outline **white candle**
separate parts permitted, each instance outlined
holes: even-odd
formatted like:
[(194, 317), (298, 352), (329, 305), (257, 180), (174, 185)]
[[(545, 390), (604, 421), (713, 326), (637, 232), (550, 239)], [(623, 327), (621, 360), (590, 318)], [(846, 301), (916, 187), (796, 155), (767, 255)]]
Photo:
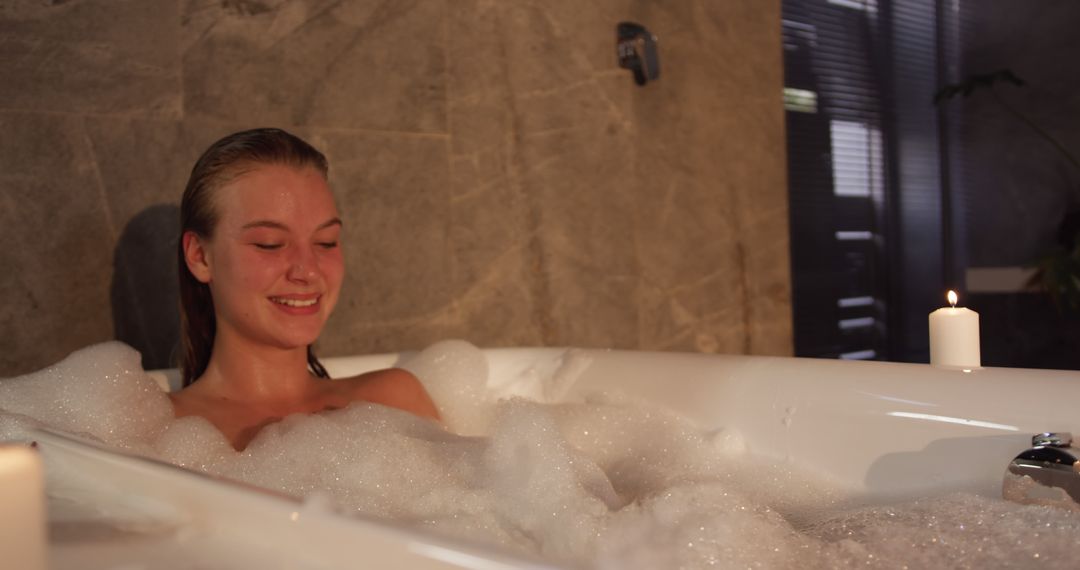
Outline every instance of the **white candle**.
[(43, 471), (39, 453), (26, 447), (0, 447), (0, 562), (4, 568), (35, 570), (46, 570), (46, 528)]
[(951, 306), (933, 311), (929, 316), (930, 358), (931, 365), (971, 369), (980, 367), (979, 315), (975, 311), (962, 307), (956, 307), (957, 297), (956, 293), (950, 290), (947, 296)]

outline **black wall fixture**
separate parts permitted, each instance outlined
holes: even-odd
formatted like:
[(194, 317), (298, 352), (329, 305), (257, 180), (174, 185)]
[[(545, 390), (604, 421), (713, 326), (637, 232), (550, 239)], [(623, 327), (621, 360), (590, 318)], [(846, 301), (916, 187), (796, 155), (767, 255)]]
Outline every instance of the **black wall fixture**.
[(657, 38), (642, 25), (631, 22), (622, 22), (617, 25), (616, 36), (616, 46), (617, 56), (620, 67), (630, 69), (633, 73), (635, 82), (642, 86), (651, 80), (656, 80), (659, 76), (659, 62), (657, 48)]

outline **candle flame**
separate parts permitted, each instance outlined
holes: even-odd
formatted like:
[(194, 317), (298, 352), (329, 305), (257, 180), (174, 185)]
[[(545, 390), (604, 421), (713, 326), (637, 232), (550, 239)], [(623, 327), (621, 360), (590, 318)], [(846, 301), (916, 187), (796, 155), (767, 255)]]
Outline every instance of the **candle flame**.
[(949, 290), (947, 294), (947, 299), (951, 306), (951, 307), (955, 308), (958, 298), (957, 294), (954, 290)]

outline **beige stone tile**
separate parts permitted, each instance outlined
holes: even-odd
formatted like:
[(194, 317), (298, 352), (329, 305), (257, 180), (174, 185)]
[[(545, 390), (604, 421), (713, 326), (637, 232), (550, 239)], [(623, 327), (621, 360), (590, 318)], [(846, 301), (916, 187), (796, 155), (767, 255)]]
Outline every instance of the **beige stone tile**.
[[(525, 155), (536, 154), (526, 187), (529, 194), (537, 198), (532, 206), (537, 211), (541, 269), (552, 332), (550, 343), (589, 346), (632, 347), (636, 345), (638, 312), (636, 297), (641, 272), (637, 254), (634, 185), (628, 174), (619, 167), (622, 145), (595, 145), (595, 130), (582, 129), (552, 141), (529, 141)], [(554, 147), (563, 148), (562, 154), (551, 153)]]
[[(576, 270), (572, 263), (553, 264), (548, 278), (550, 282), (550, 326), (552, 330), (545, 339), (547, 344), (602, 348), (619, 348), (631, 349), (639, 347), (637, 292), (638, 284), (635, 276), (605, 275), (585, 270)], [(590, 286), (581, 286), (586, 280)]]
[[(533, 299), (532, 288), (524, 279), (529, 273), (522, 267), (510, 267), (504, 270), (502, 266), (495, 266), (496, 278), (481, 282), (461, 300), (460, 312), (463, 322), (463, 332), (456, 335), (482, 346), (543, 346), (543, 315), (538, 315)], [(523, 262), (522, 257), (507, 259), (510, 264)]]
[(6, 135), (0, 138), (0, 241), (6, 245), (0, 251), (0, 297), (6, 300), (0, 307), (0, 377), (25, 373), (58, 361), (75, 349), (111, 339), (109, 288), (115, 238), (110, 226), (99, 179), (81, 118), (6, 112), (0, 114), (0, 128)]
[(155, 115), (175, 117), (180, 113), (179, 23), (176, 0), (92, 0), (83, 2), (22, 2), (0, 9), (0, 80), (0, 109), (13, 109), (60, 112)]
[(506, 4), (480, 1), (456, 2), (447, 19), (448, 116), (451, 133), (451, 242), (453, 246), (453, 288), (459, 314), (469, 339), (484, 345), (542, 344), (544, 324), (549, 321), (542, 298), (537, 235), (537, 215), (523, 182), (527, 177), (519, 146), (520, 131), (512, 86), (508, 81), (514, 63), (507, 56), (505, 21)]
[(741, 272), (725, 269), (700, 280), (672, 287), (661, 288), (647, 281), (640, 292), (640, 346), (647, 349), (670, 350), (691, 350), (705, 352), (746, 352), (750, 345), (750, 313), (746, 303), (746, 289), (741, 282), (733, 282), (742, 278)]
[[(377, 346), (386, 349), (415, 342), (415, 333), (405, 334), (422, 323), (447, 318), (454, 299), (451, 283), (451, 245), (447, 237), (450, 231), (447, 144), (445, 137), (373, 134), (311, 129), (310, 141), (326, 153), (330, 162), (331, 182), (345, 226), (344, 248), (347, 266), (347, 275), (335, 317), (326, 335), (354, 339), (358, 346), (373, 346), (360, 336), (374, 334), (384, 337)], [(335, 350), (348, 347), (346, 341), (335, 340)]]
[[(649, 278), (660, 285), (665, 301), (694, 316), (702, 347), (712, 344), (705, 337), (715, 338), (718, 349), (771, 354), (790, 354), (790, 288), (788, 284), (787, 220), (783, 150), (785, 145), (779, 93), (780, 69), (778, 38), (763, 32), (763, 16), (726, 4), (713, 4), (696, 13), (683, 30), (661, 34), (661, 58), (675, 59), (683, 65), (665, 67), (661, 80), (640, 91), (636, 97), (639, 171), (657, 186), (669, 185), (664, 202), (652, 204), (660, 224), (646, 231), (650, 238), (640, 240)], [(656, 327), (662, 334), (643, 335), (643, 342), (672, 335), (672, 324)], [(690, 284), (714, 271), (714, 283), (697, 289)], [(740, 330), (745, 342), (733, 343), (732, 330)], [(662, 325), (667, 317), (662, 311), (651, 318)], [(683, 226), (662, 222), (674, 214)], [(724, 57), (704, 57), (700, 54), (732, 54)]]
[(734, 210), (723, 198), (728, 186), (700, 179), (695, 176), (646, 174), (642, 178), (654, 188), (640, 197), (638, 217), (639, 245), (638, 254), (641, 259), (643, 274), (666, 289), (697, 282), (711, 276), (721, 288), (730, 288), (741, 281), (741, 272), (736, 245), (738, 237)]
[(445, 0), (422, 0), (415, 2), (297, 0), (277, 3), (188, 3), (184, 10), (184, 110), (192, 116), (253, 123), (339, 128), (442, 133), (446, 131), (444, 28)]
[(447, 210), (450, 222), (449, 233), (454, 270), (453, 281), (446, 285), (453, 288), (455, 296), (461, 295), (491, 271), (492, 266), (508, 257), (523, 259), (529, 257), (529, 249), (533, 236), (529, 226), (527, 206), (523, 198), (510, 187), (503, 177), (475, 184), (471, 193), (452, 199)]
[(457, 159), (496, 154), (504, 161), (515, 136), (512, 102), (506, 78), (509, 62), (502, 56), (501, 37), (497, 30), (498, 22), (495, 8), (485, 10), (475, 7), (476, 2), (462, 1), (457, 9), (450, 11), (447, 27), (456, 31), (449, 35), (447, 43), (447, 66), (448, 72), (447, 95), (448, 126), (451, 136), (453, 156)]
[(640, 269), (636, 252), (634, 202), (626, 177), (608, 168), (596, 168), (603, 164), (611, 165), (619, 148), (609, 147), (601, 151), (589, 145), (589, 135), (562, 141), (566, 154), (536, 163), (526, 186), (528, 194), (537, 197), (533, 205), (538, 217), (537, 236), (539, 242), (541, 269), (539, 278), (543, 279), (553, 333), (551, 343), (590, 346), (634, 347), (637, 337), (637, 309), (635, 301)]
[[(782, 112), (772, 105), (762, 104), (757, 112), (748, 114), (745, 121), (754, 127), (747, 130), (739, 150), (733, 153), (731, 176), (734, 192), (740, 208), (739, 233), (746, 252), (748, 302), (751, 312), (751, 352), (755, 354), (791, 355), (793, 351), (791, 340), (791, 317), (790, 258), (786, 169), (782, 167), (785, 163)], [(771, 164), (781, 165), (781, 168), (754, 168), (754, 164)]]
[[(602, 90), (585, 67), (560, 66), (556, 61), (537, 62), (538, 70), (513, 77), (516, 116), (518, 175), (535, 221), (537, 260), (539, 267), (537, 298), (546, 310), (545, 343), (603, 347), (635, 347), (637, 342), (638, 308), (635, 301), (641, 272), (636, 253), (636, 201), (638, 188), (632, 176), (632, 166), (625, 161), (631, 148), (629, 139), (619, 137), (618, 121)], [(546, 74), (553, 82), (536, 82), (536, 74)], [(546, 43), (533, 38), (525, 45)], [(527, 36), (515, 34), (513, 42)], [(560, 45), (556, 37), (550, 43)]]
[[(557, 37), (570, 44), (572, 48), (564, 54), (592, 73), (618, 70), (615, 46), (615, 29), (618, 22), (628, 20), (640, 21), (650, 27), (657, 23), (645, 13), (649, 8), (643, 3), (637, 3), (626, 0), (612, 0), (603, 2), (583, 3), (570, 0), (547, 2), (544, 7), (545, 16)], [(632, 81), (629, 70), (619, 72), (624, 79)]]
[(248, 128), (243, 124), (186, 120), (182, 121), (116, 117), (91, 117), (86, 120), (95, 159), (100, 170), (110, 210), (118, 232), (137, 214), (150, 206), (168, 204), (178, 206), (193, 165), (202, 153), (215, 141), (226, 135)]
[[(743, 131), (768, 126), (756, 117), (771, 103), (741, 82), (769, 80), (768, 74), (750, 70), (746, 76), (727, 73), (731, 61), (715, 57), (712, 47), (745, 51), (727, 14), (705, 13), (693, 6), (660, 7), (592, 6), (557, 2), (544, 5), (470, 3), (459, 18), (478, 32), (449, 41), (452, 148), (460, 153), (450, 165), (463, 185), (482, 177), (475, 157), (495, 146), (505, 168), (484, 168), (499, 175), (488, 179), (518, 190), (526, 215), (510, 215), (535, 235), (523, 252), (534, 268), (532, 290), (545, 343), (746, 351), (756, 346), (750, 337), (776, 319), (779, 310), (744, 309), (762, 287), (750, 274), (760, 252), (776, 253), (769, 244), (753, 245), (742, 232), (747, 221), (778, 214), (770, 201), (747, 201), (746, 196), (761, 193), (762, 181), (730, 175), (732, 167), (740, 172), (783, 171), (773, 155), (746, 156), (769, 143), (783, 149), (782, 127), (774, 140), (741, 141)], [(661, 55), (679, 63), (666, 69), (661, 81), (638, 89), (614, 62), (614, 13), (630, 14), (661, 36)], [(762, 279), (773, 300), (784, 301), (769, 279)], [(458, 75), (475, 80), (458, 88)], [(781, 212), (780, 228), (786, 234), (786, 212)], [(779, 103), (779, 74), (775, 71), (777, 108)], [(472, 54), (464, 64), (457, 60), (465, 52)], [(786, 254), (775, 262), (786, 267)], [(735, 12), (734, 17), (761, 18)], [(777, 49), (773, 67), (780, 69)]]

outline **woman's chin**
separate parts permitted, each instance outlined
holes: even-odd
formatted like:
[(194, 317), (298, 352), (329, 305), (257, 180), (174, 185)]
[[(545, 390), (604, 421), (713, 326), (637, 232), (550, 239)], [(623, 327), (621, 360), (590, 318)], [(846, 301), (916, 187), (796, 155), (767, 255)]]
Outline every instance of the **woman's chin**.
[(290, 349), (303, 348), (313, 344), (317, 340), (323, 327), (319, 326), (317, 327), (294, 328), (288, 331), (281, 331), (277, 334), (271, 334), (268, 343), (282, 349)]

